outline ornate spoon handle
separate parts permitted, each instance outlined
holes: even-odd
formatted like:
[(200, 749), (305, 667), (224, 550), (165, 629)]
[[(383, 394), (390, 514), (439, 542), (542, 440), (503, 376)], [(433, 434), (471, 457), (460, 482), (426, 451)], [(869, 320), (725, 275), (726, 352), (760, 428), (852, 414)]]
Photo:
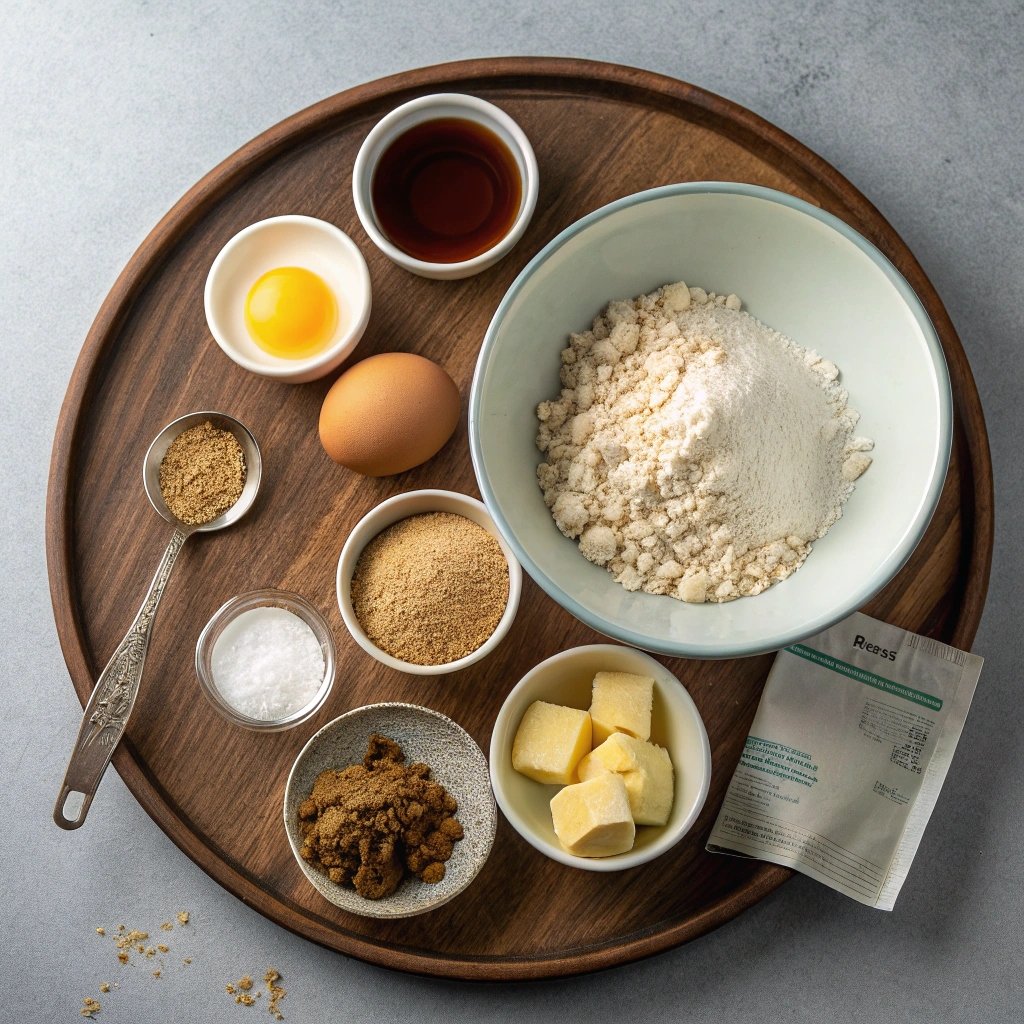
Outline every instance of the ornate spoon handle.
[[(157, 609), (179, 552), (191, 533), (178, 528), (165, 551), (148, 593), (131, 627), (99, 677), (85, 710), (76, 742), (53, 813), (55, 824), (72, 831), (82, 825), (104, 772), (124, 731), (136, 699)], [(67, 818), (64, 809), (71, 793), (81, 793), (84, 798), (75, 818)]]

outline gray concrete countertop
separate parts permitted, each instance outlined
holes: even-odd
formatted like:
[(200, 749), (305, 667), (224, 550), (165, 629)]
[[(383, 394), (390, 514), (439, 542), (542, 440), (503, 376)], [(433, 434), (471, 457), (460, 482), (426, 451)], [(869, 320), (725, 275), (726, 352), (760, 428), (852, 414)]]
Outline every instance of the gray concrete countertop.
[[(237, 1006), (223, 985), (274, 965), (284, 976), (286, 1021), (632, 1021), (1016, 1021), (1022, 1015), (1024, 766), (1020, 688), (1022, 543), (1020, 450), (1024, 263), (1024, 11), (1021, 0), (905, 0), (788, 0), (696, 2), (415, 0), (357, 4), (344, 0), (215, 0), (196, 2), (6, 0), (0, 30), (0, 473), (3, 515), (0, 632), (6, 739), (0, 748), (7, 811), (0, 832), (0, 1020), (24, 1022), (78, 1020), (84, 997), (99, 998), (102, 1022), (263, 1020), (267, 1010)], [(326, 95), (385, 74), (445, 60), (496, 54), (574, 55), (639, 66), (688, 80), (740, 102), (794, 135), (847, 175), (900, 231), (942, 295), (967, 350), (986, 412), (996, 472), (997, 542), (987, 609), (974, 649), (988, 659), (954, 764), (895, 913), (872, 911), (800, 877), (738, 919), (695, 943), (641, 963), (587, 978), (509, 987), (444, 983), (390, 973), (329, 953), (276, 927), (220, 889), (170, 843), (110, 771), (82, 831), (62, 834), (50, 821), (51, 807), (81, 715), (57, 643), (47, 587), (43, 533), (46, 479), (53, 431), (67, 381), (92, 318), (121, 268), (156, 221), (199, 177), (258, 132)], [(124, 922), (170, 944), (163, 977), (120, 965), (95, 928)], [(193, 915), (187, 928), (161, 933), (157, 926), (183, 907)], [(121, 987), (101, 995), (104, 980)]]

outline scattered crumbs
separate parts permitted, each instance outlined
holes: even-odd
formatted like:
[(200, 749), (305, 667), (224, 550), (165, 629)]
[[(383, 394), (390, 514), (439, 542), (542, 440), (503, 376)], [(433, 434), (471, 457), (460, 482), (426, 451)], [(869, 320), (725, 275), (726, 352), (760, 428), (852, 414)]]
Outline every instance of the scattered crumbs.
[(192, 961), (191, 958), (184, 958), (183, 963), (187, 965), (187, 964), (191, 964)]
[(106, 933), (104, 928), (100, 927), (97, 927), (95, 932), (101, 936), (105, 936)]
[(232, 984), (227, 984), (225, 987), (225, 991), (229, 994), (235, 994), (236, 990), (235, 986)]
[(160, 929), (165, 931), (169, 931), (173, 930), (173, 924), (169, 921), (161, 924)]
[(95, 1016), (101, 1009), (101, 1005), (98, 1001), (88, 997), (84, 998), (84, 1005), (80, 1012), (83, 1016), (91, 1018)]
[(152, 973), (155, 978), (160, 978), (161, 976), (161, 971), (159, 970), (154, 970)]
[(123, 964), (128, 964), (130, 960), (129, 954), (125, 952), (119, 952), (117, 955), (119, 961)]
[(160, 952), (165, 953), (169, 952), (169, 947), (164, 944), (157, 944), (157, 948)]
[(106, 982), (102, 982), (100, 986), (101, 993), (109, 993), (111, 990), (110, 984)]
[(156, 949), (152, 947), (145, 948), (145, 954), (147, 958), (151, 958), (156, 955)]
[(139, 953), (145, 953), (145, 947), (141, 944), (142, 943), (138, 944), (136, 948)]
[(248, 991), (252, 989), (253, 985), (253, 980), (250, 975), (245, 975), (237, 984), (238, 988), (244, 991)]
[(287, 995), (286, 990), (275, 983), (282, 977), (279, 972), (273, 968), (269, 968), (265, 974), (264, 979), (267, 984), (270, 997), (268, 1005), (268, 1011), (275, 1016), (276, 1020), (284, 1020), (283, 1015), (279, 1008), (279, 1001)]
[[(115, 939), (115, 946), (119, 949), (125, 949), (148, 938), (148, 933), (134, 929), (121, 935)], [(119, 926), (119, 932), (124, 932), (124, 926)]]
[(189, 912), (185, 911), (181, 911), (176, 914), (176, 917), (180, 925), (186, 925), (189, 920)]
[(254, 1004), (255, 1000), (252, 996), (246, 993), (242, 993), (235, 996), (235, 1002), (246, 1006), (250, 1006)]
[(120, 933), (125, 931), (126, 926), (123, 924), (119, 924), (118, 927), (117, 931)]

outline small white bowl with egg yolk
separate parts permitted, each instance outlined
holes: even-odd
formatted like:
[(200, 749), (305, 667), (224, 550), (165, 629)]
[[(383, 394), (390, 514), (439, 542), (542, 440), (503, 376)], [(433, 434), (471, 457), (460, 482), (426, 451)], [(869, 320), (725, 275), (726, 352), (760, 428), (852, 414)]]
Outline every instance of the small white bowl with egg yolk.
[(259, 221), (242, 230), (225, 245), (212, 264), (206, 282), (204, 300), (207, 323), (218, 346), (238, 365), (259, 375), (291, 383), (305, 383), (330, 374), (353, 350), (366, 330), (371, 308), (371, 283), (365, 260), (353, 240), (333, 224), (308, 216), (286, 215)]

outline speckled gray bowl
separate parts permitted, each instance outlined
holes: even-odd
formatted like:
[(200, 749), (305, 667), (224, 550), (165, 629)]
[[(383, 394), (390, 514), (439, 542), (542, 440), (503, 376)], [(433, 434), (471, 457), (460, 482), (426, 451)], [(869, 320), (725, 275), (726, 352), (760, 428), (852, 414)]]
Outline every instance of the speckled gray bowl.
[[(490, 854), (496, 832), (497, 812), (489, 781), (488, 763), (481, 749), (465, 730), (442, 714), (423, 707), (402, 703), (381, 703), (357, 708), (328, 723), (310, 739), (296, 760), (288, 778), (284, 802), (284, 820), (291, 848), (306, 877), (325, 898), (343, 909), (358, 915), (387, 919), (414, 916), (439, 907), (461, 893), (476, 877)], [(428, 885), (415, 878), (406, 878), (393, 895), (380, 900), (368, 900), (333, 882), (310, 866), (301, 856), (298, 807), (310, 793), (317, 775), (329, 768), (337, 770), (362, 762), (370, 735), (375, 732), (398, 742), (409, 761), (424, 762), (432, 768), (432, 778), (445, 787), (458, 802), (457, 817), (464, 830), (464, 839), (456, 843), (442, 882)]]

